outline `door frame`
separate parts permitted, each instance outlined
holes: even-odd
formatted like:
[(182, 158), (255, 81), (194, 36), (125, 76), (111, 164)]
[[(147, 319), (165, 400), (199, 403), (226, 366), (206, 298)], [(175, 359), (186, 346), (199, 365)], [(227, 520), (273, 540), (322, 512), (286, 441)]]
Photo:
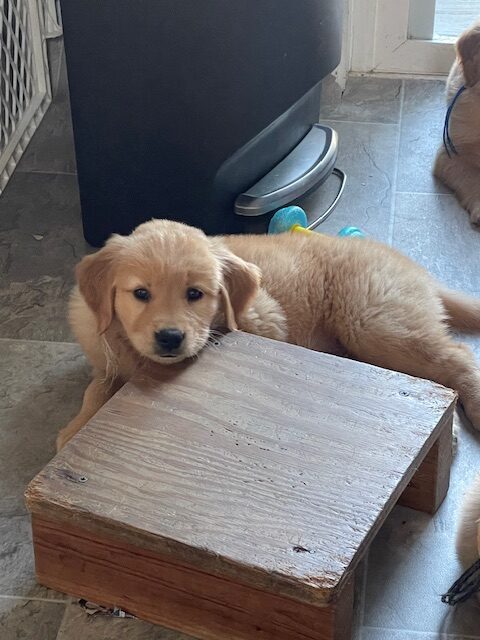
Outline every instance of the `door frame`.
[(350, 70), (354, 72), (370, 72), (429, 75), (446, 75), (456, 58), (452, 39), (437, 40), (413, 39), (409, 37), (410, 2), (418, 2), (418, 0), (348, 0), (349, 6), (347, 10), (350, 24)]

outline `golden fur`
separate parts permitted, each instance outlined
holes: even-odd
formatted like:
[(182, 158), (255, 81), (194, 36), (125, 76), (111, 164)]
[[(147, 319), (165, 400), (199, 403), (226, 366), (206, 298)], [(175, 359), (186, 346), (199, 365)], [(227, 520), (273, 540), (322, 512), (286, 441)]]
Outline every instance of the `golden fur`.
[[(473, 224), (480, 224), (480, 20), (461, 34), (456, 46), (457, 58), (450, 72), (447, 82), (447, 100), (449, 104), (462, 84), (467, 88), (458, 99), (453, 109), (450, 122), (450, 135), (458, 154), (449, 156), (443, 147), (438, 151), (433, 174), (454, 191), (460, 203), (470, 213), (470, 219)], [(469, 490), (462, 505), (457, 532), (457, 554), (465, 570), (480, 557), (480, 474)]]
[(480, 558), (480, 473), (467, 492), (463, 502), (460, 514), (458, 531), (457, 536), (457, 554), (465, 570)]
[[(469, 488), (462, 502), (458, 523), (457, 530), (456, 544), (457, 556), (460, 561), (464, 572), (480, 559), (480, 473)], [(480, 592), (476, 592), (476, 597), (480, 601)]]
[(443, 146), (439, 149), (434, 168), (434, 175), (454, 191), (460, 203), (469, 213), (472, 224), (480, 224), (480, 57), (480, 20), (463, 33), (456, 44), (457, 58), (451, 69), (447, 82), (447, 100), (449, 105), (460, 87), (464, 85), (466, 89), (457, 100), (453, 109), (450, 120), (450, 136), (458, 153), (449, 157)]
[[(136, 370), (160, 367), (194, 355), (207, 344), (212, 328), (224, 326), (330, 353), (345, 355), (379, 366), (434, 380), (457, 390), (472, 424), (480, 430), (480, 373), (468, 347), (453, 340), (449, 332), (449, 325), (461, 330), (480, 331), (480, 301), (443, 288), (426, 271), (393, 249), (368, 239), (339, 238), (316, 234), (287, 233), (273, 236), (230, 236), (209, 238), (197, 229), (172, 221), (156, 220), (141, 225), (128, 237), (114, 236), (101, 251), (84, 258), (77, 268), (78, 287), (73, 293), (70, 311), (71, 325), (94, 370), (93, 380), (87, 390), (80, 414), (59, 434), (58, 447), (62, 447)], [(167, 360), (156, 352), (154, 333), (166, 327), (178, 327), (185, 335), (181, 353)], [(193, 286), (203, 291), (203, 299), (192, 302), (186, 300), (186, 289)], [(140, 286), (152, 292), (149, 302), (137, 301), (132, 292)]]

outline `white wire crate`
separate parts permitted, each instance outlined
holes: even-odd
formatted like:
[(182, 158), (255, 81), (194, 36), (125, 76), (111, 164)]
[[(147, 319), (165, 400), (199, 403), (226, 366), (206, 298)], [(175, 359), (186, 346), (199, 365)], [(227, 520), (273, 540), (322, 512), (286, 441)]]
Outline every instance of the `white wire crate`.
[(6, 185), (51, 101), (51, 95), (46, 48), (43, 33), (44, 13), (45, 7), (42, 0), (0, 0), (0, 194)]

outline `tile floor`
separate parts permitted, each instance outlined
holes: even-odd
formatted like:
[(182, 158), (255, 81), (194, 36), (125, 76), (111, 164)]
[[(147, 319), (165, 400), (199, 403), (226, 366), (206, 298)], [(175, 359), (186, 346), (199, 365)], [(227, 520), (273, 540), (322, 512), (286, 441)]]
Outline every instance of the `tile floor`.
[[(88, 373), (83, 357), (72, 340), (65, 319), (66, 300), (72, 281), (72, 267), (88, 249), (82, 237), (65, 72), (60, 42), (52, 45), (55, 101), (0, 201), (0, 377), (3, 382), (0, 392), (0, 638), (36, 640), (182, 640), (181, 635), (135, 620), (118, 620), (102, 617), (90, 618), (74, 603), (35, 584), (29, 524), (22, 497), (25, 484), (53, 456), (55, 435), (78, 407)], [(431, 177), (432, 158), (441, 135), (444, 106), (442, 81), (351, 78), (341, 104), (324, 103), (321, 116), (338, 130), (341, 139), (338, 165), (347, 171), (349, 180), (343, 200), (322, 230), (335, 233), (345, 224), (357, 225), (415, 258), (448, 284), (480, 295), (480, 236), (451, 195)], [(434, 518), (401, 507), (395, 508), (372, 547), (357, 589), (357, 637), (366, 640), (480, 639), (480, 608), (474, 601), (452, 611), (440, 602), (440, 595), (459, 574), (452, 543), (459, 498), (480, 465), (480, 440), (466, 428), (462, 430), (452, 474), (452, 485), (448, 498)], [(305, 199), (303, 205), (313, 213), (326, 204), (335, 188), (333, 177), (321, 190)], [(468, 339), (480, 358), (480, 339)]]

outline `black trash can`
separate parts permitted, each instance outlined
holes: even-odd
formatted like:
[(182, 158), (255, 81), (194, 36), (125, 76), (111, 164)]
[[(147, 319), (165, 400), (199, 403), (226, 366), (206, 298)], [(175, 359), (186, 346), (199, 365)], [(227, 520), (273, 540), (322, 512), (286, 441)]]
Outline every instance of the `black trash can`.
[[(294, 149), (318, 119), (321, 80), (339, 64), (341, 44), (341, 5), (335, 0), (64, 0), (61, 4), (84, 231), (87, 242), (99, 247), (112, 232), (127, 233), (140, 223), (155, 216), (188, 222), (210, 233), (245, 232), (251, 228), (251, 219), (234, 214), (235, 198), (261, 178)], [(270, 216), (266, 215), (256, 228), (264, 227)]]

